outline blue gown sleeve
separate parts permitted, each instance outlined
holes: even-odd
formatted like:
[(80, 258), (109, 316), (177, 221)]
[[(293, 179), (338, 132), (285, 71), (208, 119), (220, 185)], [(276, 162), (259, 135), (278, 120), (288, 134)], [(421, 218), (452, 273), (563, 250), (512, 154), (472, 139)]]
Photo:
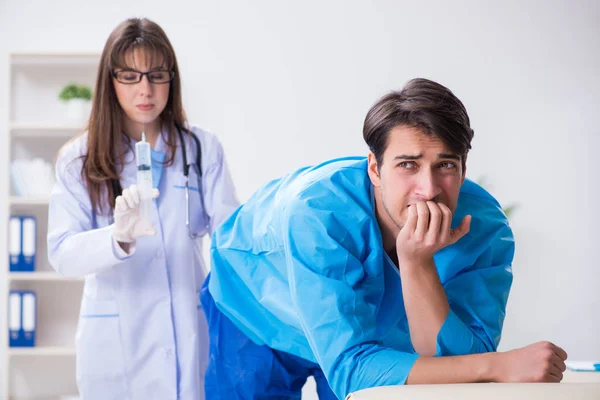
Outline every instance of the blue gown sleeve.
[(496, 351), (501, 335), (508, 296), (512, 282), (512, 270), (511, 266), (514, 253), (514, 241), (512, 233), (508, 225), (503, 225), (494, 236), (490, 244), (477, 259), (473, 266), (461, 272), (447, 281), (444, 285), (450, 307), (450, 311), (437, 336), (437, 356), (461, 355)]
[(291, 296), (309, 344), (332, 389), (341, 400), (352, 392), (369, 387), (404, 384), (418, 355), (399, 351), (384, 347), (377, 336), (375, 319), (383, 291), (383, 271), (368, 271), (363, 265), (353, 243), (360, 239), (351, 235), (366, 235), (358, 226), (348, 226), (350, 221), (356, 225), (354, 217), (345, 221), (343, 212), (336, 217), (331, 211), (315, 209), (298, 200), (285, 209), (281, 227), (284, 238), (284, 246)]

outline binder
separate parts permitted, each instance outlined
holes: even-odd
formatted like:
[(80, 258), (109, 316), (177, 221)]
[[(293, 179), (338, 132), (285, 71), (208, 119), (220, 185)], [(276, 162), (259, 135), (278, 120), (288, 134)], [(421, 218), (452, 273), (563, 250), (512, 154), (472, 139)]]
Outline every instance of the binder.
[(10, 291), (9, 296), (9, 347), (34, 347), (35, 343), (36, 331), (37, 297), (35, 293), (31, 291)]
[(35, 270), (36, 250), (36, 219), (32, 216), (11, 216), (9, 223), (9, 270), (12, 272), (31, 272)]
[(35, 217), (22, 217), (22, 263), (21, 271), (26, 271), (30, 272), (35, 270), (36, 240), (36, 221)]
[(11, 216), (9, 221), (8, 236), (9, 242), (8, 246), (9, 260), (9, 271), (20, 271), (21, 244), (21, 219), (15, 216)]
[(22, 292), (22, 319), (21, 323), (22, 331), (22, 346), (30, 347), (34, 347), (35, 343), (36, 329), (36, 316), (37, 312), (36, 307), (36, 294), (33, 292)]
[(12, 347), (17, 346), (20, 341), (21, 321), (21, 293), (14, 291), (10, 291), (9, 295), (8, 310), (8, 318), (9, 340), (9, 346)]

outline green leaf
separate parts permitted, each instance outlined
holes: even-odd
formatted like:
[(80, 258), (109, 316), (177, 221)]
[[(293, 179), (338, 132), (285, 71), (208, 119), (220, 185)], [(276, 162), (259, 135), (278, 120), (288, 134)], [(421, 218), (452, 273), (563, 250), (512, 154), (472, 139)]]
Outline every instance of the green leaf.
[(515, 203), (503, 208), (503, 211), (507, 218), (511, 218), (510, 217), (514, 211), (518, 208), (518, 204)]
[[(503, 211), (507, 218), (510, 219), (510, 217), (518, 207), (518, 203), (514, 203), (504, 207), (503, 206)], [(483, 177), (479, 177), (476, 181), (477, 184), (489, 191), (491, 187), (489, 184), (488, 186), (485, 176), (481, 176)]]
[(65, 86), (59, 94), (59, 99), (66, 102), (72, 99), (80, 98), (86, 100), (91, 100), (92, 94), (91, 88), (86, 85), (78, 85), (73, 83), (69, 83), (69, 84)]

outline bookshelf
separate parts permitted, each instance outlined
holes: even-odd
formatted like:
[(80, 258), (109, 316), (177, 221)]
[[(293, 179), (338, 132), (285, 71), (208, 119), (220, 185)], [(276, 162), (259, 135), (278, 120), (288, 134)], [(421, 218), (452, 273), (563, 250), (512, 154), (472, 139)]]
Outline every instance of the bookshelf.
[[(41, 398), (56, 398), (78, 394), (75, 379), (75, 335), (84, 280), (62, 277), (52, 269), (47, 259), (47, 248), (46, 243), (49, 194), (21, 197), (9, 176), (8, 187), (2, 188), (0, 196), (6, 196), (3, 203), (7, 205), (6, 215), (33, 215), (36, 219), (36, 263), (34, 272), (10, 272), (8, 253), (2, 256), (3, 264), (0, 268), (0, 306), (7, 310), (8, 293), (12, 290), (31, 290), (37, 294), (36, 321), (36, 346), (29, 348), (9, 347), (8, 330), (4, 327), (0, 336), (4, 350), (2, 360), (3, 383), (0, 395), (2, 399)], [(0, 137), (8, 151), (6, 170), (11, 174), (11, 162), (17, 159), (40, 158), (54, 166), (58, 150), (69, 140), (85, 130), (84, 120), (70, 121), (66, 118), (66, 106), (57, 99), (61, 88), (71, 82), (94, 86), (100, 54), (91, 53), (11, 53), (9, 59), (8, 122), (7, 133)], [(1, 326), (8, 327), (7, 312), (0, 313)], [(43, 385), (37, 384), (42, 379)]]

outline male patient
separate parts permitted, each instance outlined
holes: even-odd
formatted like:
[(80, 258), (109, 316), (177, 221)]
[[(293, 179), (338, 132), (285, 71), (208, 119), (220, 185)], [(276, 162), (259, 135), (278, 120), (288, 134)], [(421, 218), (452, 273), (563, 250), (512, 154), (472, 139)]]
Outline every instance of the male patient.
[(514, 252), (514, 237), (498, 202), (477, 184), (465, 179), (466, 161), (473, 135), (466, 109), (449, 89), (427, 79), (413, 79), (400, 91), (383, 96), (367, 113), (362, 134), (370, 150), (368, 157), (341, 158), (295, 171), (262, 187), (215, 232), (211, 251), (212, 271), (201, 293), (211, 339), (205, 390), (207, 399), (299, 398), (307, 376), (315, 376), (320, 399), (343, 399), (351, 392), (375, 386), (427, 383), (508, 382), (560, 382), (565, 366), (566, 352), (551, 343), (541, 342), (516, 350), (496, 354), (512, 279), (511, 265)]

